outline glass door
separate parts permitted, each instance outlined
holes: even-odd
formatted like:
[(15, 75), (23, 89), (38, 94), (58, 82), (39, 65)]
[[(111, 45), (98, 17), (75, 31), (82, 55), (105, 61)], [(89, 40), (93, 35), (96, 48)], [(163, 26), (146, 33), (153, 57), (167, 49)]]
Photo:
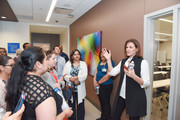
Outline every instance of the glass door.
[(144, 36), (143, 53), (143, 57), (149, 62), (150, 70), (150, 79), (151, 85), (146, 89), (147, 99), (147, 116), (144, 117), (145, 120), (179, 120), (180, 116), (179, 112), (180, 110), (180, 54), (180, 4), (179, 4), (160, 10), (159, 10), (144, 16)]
[(151, 115), (151, 120), (167, 120), (168, 116), (169, 95), (171, 75), (171, 67), (172, 47), (172, 39), (173, 19), (173, 13), (165, 15), (155, 18), (154, 21), (154, 41), (153, 64), (152, 91), (152, 96)]

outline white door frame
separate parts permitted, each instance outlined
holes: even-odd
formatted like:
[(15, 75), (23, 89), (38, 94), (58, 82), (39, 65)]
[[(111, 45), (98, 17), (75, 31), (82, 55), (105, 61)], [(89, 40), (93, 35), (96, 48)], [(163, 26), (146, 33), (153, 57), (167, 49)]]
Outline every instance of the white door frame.
[(149, 62), (150, 70), (150, 74), (151, 84), (149, 88), (148, 87), (146, 91), (147, 95), (147, 116), (143, 119), (150, 120), (151, 113), (152, 93), (153, 72), (153, 68), (154, 46), (154, 19), (161, 16), (168, 14), (173, 13), (173, 27), (172, 46), (172, 51), (171, 68), (171, 72), (170, 91), (169, 107), (168, 112), (168, 120), (176, 120), (180, 118), (180, 113), (179, 115), (178, 110), (180, 110), (180, 87), (178, 79), (180, 78), (180, 4), (175, 5), (152, 13), (151, 13), (144, 16), (144, 38), (143, 53), (143, 57)]

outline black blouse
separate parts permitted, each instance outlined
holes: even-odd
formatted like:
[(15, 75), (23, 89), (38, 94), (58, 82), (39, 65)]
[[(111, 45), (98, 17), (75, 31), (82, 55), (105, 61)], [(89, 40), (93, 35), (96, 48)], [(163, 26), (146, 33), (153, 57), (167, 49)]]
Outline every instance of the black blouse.
[(51, 86), (50, 86), (45, 82), (39, 76), (33, 75), (28, 75), (25, 77), (26, 81), (24, 88), (23, 86), (22, 93), (26, 94), (25, 95), (25, 100), (24, 102), (25, 106), (25, 110), (22, 117), (22, 120), (36, 120), (36, 116), (35, 111), (36, 107), (40, 104), (45, 100), (50, 97), (53, 97), (55, 100), (56, 101), (57, 115), (62, 112), (61, 108), (62, 102), (62, 98), (53, 90)]

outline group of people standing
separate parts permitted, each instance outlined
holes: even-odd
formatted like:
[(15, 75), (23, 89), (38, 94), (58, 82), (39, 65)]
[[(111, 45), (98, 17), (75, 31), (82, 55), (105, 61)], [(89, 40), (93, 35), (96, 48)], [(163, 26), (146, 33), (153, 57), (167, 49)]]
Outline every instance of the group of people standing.
[[(62, 58), (60, 55), (62, 47), (55, 46), (52, 51), (45, 52), (42, 48), (38, 47), (30, 47), (22, 51), (16, 63), (14, 61), (11, 57), (4, 55), (0, 55), (0, 82), (3, 82), (1, 91), (3, 96), (3, 101), (2, 107), (8, 111), (13, 111), (22, 93), (26, 94), (25, 95), (25, 99), (23, 107), (21, 109), (21, 115), (18, 110), (16, 117), (19, 119), (30, 120), (41, 119), (46, 120), (44, 119), (51, 120), (55, 119), (60, 120), (65, 120), (67, 117), (70, 120), (76, 119), (76, 112), (77, 110), (77, 119), (84, 119), (85, 116), (84, 99), (86, 95), (85, 86), (85, 81), (87, 77), (87, 68), (86, 63), (80, 60), (82, 58), (78, 49), (73, 50), (70, 56), (70, 61), (65, 61), (69, 59), (64, 53)], [(69, 108), (62, 110), (63, 98), (52, 89), (56, 87), (62, 90), (64, 80), (73, 83), (74, 86), (72, 98), (73, 96), (73, 99), (68, 100)], [(77, 109), (75, 105), (78, 100)], [(13, 115), (8, 118), (15, 118)], [(8, 117), (6, 113), (4, 117)], [(4, 120), (7, 118), (2, 118)]]
[[(13, 111), (21, 94), (25, 93), (25, 99), (24, 104), (20, 111), (17, 112), (19, 119), (28, 120), (42, 119), (45, 120), (63, 120), (67, 118), (70, 120), (84, 120), (85, 116), (85, 110), (84, 101), (86, 94), (85, 81), (87, 78), (87, 64), (81, 60), (81, 54), (78, 49), (75, 49), (70, 53), (70, 60), (67, 55), (62, 52), (62, 46), (55, 46), (52, 51), (45, 51), (39, 47), (30, 47), (27, 49), (22, 51), (16, 64), (13, 59), (7, 56), (0, 55), (0, 77), (1, 87), (0, 94), (3, 94), (4, 99), (0, 101), (0, 107), (2, 107), (8, 111)], [(137, 120), (146, 115), (146, 96), (144, 88), (148, 87), (150, 85), (149, 68), (148, 62), (142, 58), (140, 53), (141, 51), (139, 42), (135, 39), (130, 39), (125, 42), (124, 49), (126, 57), (125, 59), (121, 60), (119, 64), (115, 66), (111, 55), (111, 51), (104, 48), (101, 51), (99, 55), (100, 61), (95, 72), (93, 80), (95, 90), (99, 86), (99, 92), (98, 96), (101, 108), (101, 116), (96, 120), (119, 120), (125, 108), (130, 120)], [(57, 88), (61, 89), (68, 84), (74, 87), (73, 88), (72, 97), (68, 101), (69, 108), (62, 110), (63, 98), (52, 89)], [(113, 76), (115, 76), (120, 73), (120, 80), (113, 104), (112, 111), (111, 108), (110, 99), (113, 88)], [(129, 67), (131, 63), (133, 66)]]

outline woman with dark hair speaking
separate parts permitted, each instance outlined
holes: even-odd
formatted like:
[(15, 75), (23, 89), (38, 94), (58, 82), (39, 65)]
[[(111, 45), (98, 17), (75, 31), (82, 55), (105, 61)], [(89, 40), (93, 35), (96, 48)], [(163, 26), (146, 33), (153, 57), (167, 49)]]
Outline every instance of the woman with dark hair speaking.
[(127, 40), (124, 46), (124, 50), (125, 54), (127, 57), (121, 61), (120, 62), (116, 67), (112, 68), (111, 61), (111, 52), (108, 53), (106, 49), (103, 50), (103, 54), (106, 58), (108, 63), (109, 74), (110, 76), (114, 76), (120, 73), (120, 79), (119, 84), (115, 98), (113, 105), (112, 118), (112, 120), (119, 120), (123, 111), (126, 107), (126, 112), (129, 116), (129, 120), (139, 120), (141, 116), (142, 117), (146, 115), (146, 109), (147, 105), (146, 96), (144, 88), (148, 87), (150, 84), (149, 66), (147, 61), (142, 58), (140, 54), (140, 46), (139, 42), (135, 39), (131, 39)]
[(61, 107), (62, 102), (62, 98), (53, 90), (51, 86), (49, 86), (46, 82), (42, 80), (41, 75), (47, 71), (46, 55), (45, 54), (42, 48), (38, 47), (30, 47), (22, 52), (20, 57), (20, 61), (17, 62), (14, 66), (12, 70), (10, 78), (8, 82), (7, 89), (6, 99), (5, 99), (7, 103), (7, 110), (10, 111), (14, 111), (16, 105), (21, 94), (24, 93), (25, 95), (25, 99), (24, 103), (26, 108), (23, 114), (22, 119), (25, 120), (62, 120), (66, 117), (70, 117), (69, 116), (66, 112), (62, 112)]
[[(67, 62), (64, 68), (64, 72), (63, 73), (65, 81), (69, 82), (73, 88), (73, 92), (72, 99), (68, 101), (69, 106), (72, 107), (73, 111), (73, 115), (68, 119), (71, 120), (84, 120), (85, 114), (84, 99), (86, 95), (85, 81), (87, 77), (87, 66), (85, 62), (81, 61), (81, 55), (79, 51), (79, 50), (76, 49), (72, 51), (70, 55), (70, 61)], [(77, 107), (74, 105), (76, 105), (77, 102)], [(77, 117), (76, 115), (77, 112)], [(77, 111), (76, 109), (77, 108)]]

